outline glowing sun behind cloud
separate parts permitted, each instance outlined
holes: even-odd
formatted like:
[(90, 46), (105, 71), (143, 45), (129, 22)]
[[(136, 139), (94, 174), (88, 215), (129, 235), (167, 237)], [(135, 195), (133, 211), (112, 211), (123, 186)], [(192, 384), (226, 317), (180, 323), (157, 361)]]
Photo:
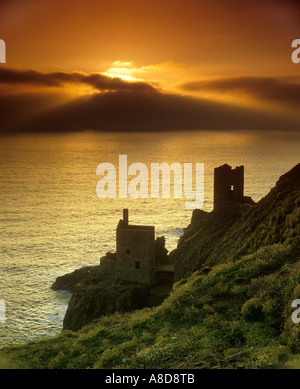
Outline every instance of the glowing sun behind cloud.
[(144, 81), (143, 79), (139, 78), (138, 78), (134, 75), (140, 71), (140, 70), (134, 67), (134, 66), (133, 62), (129, 61), (121, 61), (117, 60), (112, 63), (111, 67), (101, 74), (114, 78), (119, 78), (125, 81)]

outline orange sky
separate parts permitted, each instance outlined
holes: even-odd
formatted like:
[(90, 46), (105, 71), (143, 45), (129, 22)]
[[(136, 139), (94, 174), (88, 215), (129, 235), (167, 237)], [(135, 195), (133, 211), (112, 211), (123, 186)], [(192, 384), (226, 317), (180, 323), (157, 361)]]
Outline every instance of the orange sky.
[[(0, 38), (7, 42), (7, 64), (0, 64), (0, 69), (16, 69), (21, 72), (31, 70), (51, 74), (55, 72), (91, 74), (102, 74), (107, 77), (119, 77), (124, 81), (137, 81), (149, 83), (162, 93), (193, 97), (257, 110), (269, 114), (281, 115), (283, 119), (287, 117), (293, 121), (291, 128), (300, 123), (297, 107), (300, 84), (300, 66), (291, 62), (291, 42), (300, 36), (300, 7), (297, 1), (266, 0), (246, 2), (239, 0), (224, 1), (220, 0), (119, 0), (110, 1), (88, 0), (83, 1), (69, 0), (2, 0), (0, 4)], [(58, 85), (50, 86), (39, 78), (39, 82), (24, 79), (5, 81), (6, 74), (0, 74), (0, 92), (2, 97), (13, 94), (42, 93), (45, 98), (45, 110), (54, 105), (52, 101), (61, 102), (95, 93), (95, 86), (85, 80), (75, 81), (65, 80)], [(110, 88), (101, 92), (111, 92)]]
[(278, 73), (294, 71), (290, 59), (290, 43), (299, 33), (299, 7), (288, 1), (253, 1), (248, 3), (243, 1), (199, 0), (125, 0), (104, 1), (94, 0), (77, 1), (65, 0), (1, 0), (0, 17), (1, 35), (9, 44), (9, 63), (14, 66), (36, 67), (49, 70), (70, 70), (95, 71), (104, 70), (107, 65), (116, 60), (133, 61), (139, 66), (158, 64), (171, 61), (189, 66), (195, 66), (204, 73), (243, 72), (259, 72)]

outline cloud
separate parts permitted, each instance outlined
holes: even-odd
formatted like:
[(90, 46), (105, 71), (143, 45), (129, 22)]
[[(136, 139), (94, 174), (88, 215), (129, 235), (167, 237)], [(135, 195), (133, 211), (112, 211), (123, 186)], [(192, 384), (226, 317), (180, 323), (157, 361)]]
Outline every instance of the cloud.
[(300, 77), (280, 77), (276, 78), (272, 77), (267, 77), (244, 76), (240, 77), (227, 77), (214, 79), (210, 80), (190, 82), (180, 85), (180, 88), (185, 91), (193, 92), (210, 91), (227, 94), (237, 93), (251, 96), (260, 99), (271, 101), (283, 102), (287, 104), (299, 106), (300, 100)]
[[(34, 70), (19, 70), (3, 68), (0, 72), (0, 85), (18, 86), (42, 86), (43, 88), (30, 94), (15, 94), (0, 96), (0, 110), (3, 114), (0, 124), (0, 131), (79, 131), (89, 129), (104, 131), (165, 131), (188, 130), (242, 130), (246, 129), (263, 130), (298, 130), (300, 122), (295, 119), (280, 116), (276, 113), (263, 112), (258, 109), (234, 106), (220, 102), (168, 93), (162, 91), (145, 82), (127, 82), (118, 78), (113, 79), (97, 73), (86, 74), (79, 72), (42, 72)], [(219, 80), (200, 84), (190, 84), (184, 88), (213, 88), (226, 91), (241, 88), (256, 94), (262, 93), (262, 86), (268, 85), (268, 81), (259, 79), (255, 84), (252, 79), (242, 78)], [(61, 87), (62, 94), (64, 90), (64, 85), (74, 83), (88, 85), (95, 89), (95, 93), (77, 98), (70, 101), (58, 104), (60, 96), (60, 90), (53, 92), (52, 86)], [(276, 91), (279, 85), (270, 83)], [(271, 85), (265, 93), (271, 94)]]
[(0, 68), (0, 84), (40, 86), (49, 87), (62, 87), (66, 84), (84, 84), (89, 86), (98, 91), (141, 91), (145, 92), (149, 91), (154, 92), (155, 88), (148, 83), (144, 82), (126, 82), (119, 78), (112, 78), (99, 73), (64, 72), (43, 72), (35, 70), (23, 70), (7, 68)]

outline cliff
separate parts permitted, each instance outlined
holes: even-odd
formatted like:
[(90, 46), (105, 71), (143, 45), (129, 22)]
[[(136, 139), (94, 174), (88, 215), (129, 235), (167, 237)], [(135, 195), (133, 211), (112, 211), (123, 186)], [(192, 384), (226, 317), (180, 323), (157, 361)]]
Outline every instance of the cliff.
[[(69, 303), (67, 311), (64, 318), (63, 325), (63, 329), (70, 329), (75, 331), (102, 315), (108, 315), (117, 311), (122, 312), (130, 311), (147, 307), (153, 306), (152, 303), (150, 289), (147, 285), (139, 284), (135, 284), (131, 282), (120, 281), (119, 283), (108, 281), (100, 281), (97, 285), (81, 286), (77, 287), (73, 294)], [(159, 301), (157, 304), (161, 303), (163, 301)]]
[(80, 286), (81, 283), (85, 283), (87, 285), (96, 285), (100, 282), (107, 280), (100, 272), (100, 266), (87, 266), (76, 270), (70, 273), (57, 277), (51, 288), (54, 290), (67, 290), (73, 293), (75, 292), (77, 286)]
[(270, 193), (253, 206), (241, 218), (229, 220), (219, 229), (214, 226), (213, 214), (195, 211), (191, 225), (187, 229), (175, 251), (171, 254), (175, 260), (175, 267), (177, 279), (169, 296), (158, 307), (102, 316), (76, 332), (65, 330), (58, 336), (26, 345), (7, 348), (0, 351), (0, 359), (16, 364), (21, 361), (28, 367), (53, 368), (213, 368), (300, 368), (300, 329), (291, 319), (293, 299), (300, 299), (300, 163), (279, 179)]
[[(73, 293), (66, 312), (63, 323), (63, 329), (67, 329), (76, 331), (93, 320), (103, 315), (109, 315), (115, 312), (126, 312), (149, 307), (159, 306), (167, 296), (171, 290), (171, 285), (167, 283), (158, 287), (149, 287), (148, 285), (122, 280), (117, 281), (109, 279), (104, 280), (101, 276), (96, 283), (94, 277), (91, 283), (89, 277), (85, 278), (86, 269), (83, 269), (82, 274), (83, 278), (81, 282), (75, 285), (64, 285), (62, 280), (56, 281), (55, 288), (60, 284), (59, 289), (71, 290)], [(93, 273), (96, 269), (91, 268), (88, 273)], [(75, 275), (71, 273), (68, 278), (71, 278)], [(80, 273), (81, 269), (74, 271)]]
[(300, 163), (280, 178), (269, 194), (248, 209), (242, 216), (224, 220), (224, 223), (216, 228), (215, 221), (216, 216), (214, 212), (208, 213), (198, 210), (194, 211), (192, 221), (181, 238), (177, 248), (169, 255), (175, 266), (175, 282), (207, 266), (212, 266), (230, 261), (236, 261), (244, 255), (253, 253), (262, 246), (288, 242), (299, 235), (299, 198), (300, 172)]
[[(103, 276), (100, 271), (100, 266), (79, 268), (73, 272), (57, 278), (51, 289), (58, 290), (60, 289), (72, 292), (72, 296), (65, 315), (63, 323), (63, 329), (77, 330), (99, 316), (111, 314), (117, 311), (124, 312), (150, 306), (154, 303), (151, 297), (150, 289), (148, 286), (136, 283), (121, 281), (117, 282), (112, 279)], [(163, 302), (159, 301), (156, 304)]]
[[(173, 273), (161, 270), (157, 272), (157, 285), (150, 286), (135, 282), (119, 280), (106, 276), (100, 271), (100, 266), (90, 266), (78, 269), (68, 274), (58, 277), (52, 286), (52, 289), (57, 290), (61, 289), (70, 291), (72, 294), (63, 322), (63, 329), (76, 331), (93, 320), (103, 315), (109, 315), (115, 312), (126, 312), (149, 307), (154, 307), (160, 305), (169, 294), (172, 287)], [(161, 250), (157, 251), (161, 254)], [(109, 257), (112, 254), (108, 253)]]

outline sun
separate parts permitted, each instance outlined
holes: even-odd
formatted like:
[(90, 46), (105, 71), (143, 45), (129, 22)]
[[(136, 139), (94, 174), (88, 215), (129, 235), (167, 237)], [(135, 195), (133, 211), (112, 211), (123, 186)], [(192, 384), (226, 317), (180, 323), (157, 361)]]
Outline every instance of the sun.
[(125, 81), (133, 82), (134, 81), (144, 81), (143, 79), (136, 77), (136, 73), (138, 73), (139, 69), (134, 67), (134, 66), (133, 62), (129, 61), (126, 62), (117, 60), (112, 63), (111, 67), (101, 74), (103, 74), (112, 78), (119, 78)]

